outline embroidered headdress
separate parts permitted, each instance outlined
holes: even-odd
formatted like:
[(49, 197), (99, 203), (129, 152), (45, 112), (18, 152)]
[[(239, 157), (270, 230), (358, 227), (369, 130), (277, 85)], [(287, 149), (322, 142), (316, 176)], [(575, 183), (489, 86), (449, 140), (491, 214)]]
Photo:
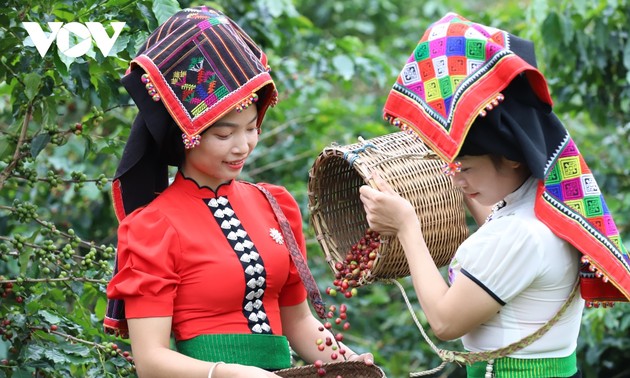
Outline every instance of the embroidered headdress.
[(630, 297), (630, 257), (593, 175), (566, 129), (551, 110), (552, 103), (544, 76), (537, 70), (533, 44), (503, 31), (472, 22), (454, 13), (449, 13), (426, 31), (402, 70), (387, 99), (384, 108), (384, 118), (404, 130), (416, 134), (446, 162), (452, 164), (459, 155), (495, 154), (526, 163), (534, 176), (540, 179), (535, 206), (536, 216), (557, 235), (575, 246), (583, 255), (581, 273), (582, 294), (587, 300), (597, 303)]
[[(132, 60), (128, 71), (121, 81), (140, 111), (134, 122), (112, 185), (112, 194), (116, 216), (120, 221), (136, 209), (146, 205), (168, 186), (168, 166), (179, 166), (182, 162), (185, 148), (194, 148), (203, 132), (232, 110), (241, 110), (249, 106), (256, 106), (258, 111), (257, 126), (260, 127), (267, 109), (277, 103), (277, 91), (269, 72), (266, 55), (238, 25), (219, 11), (206, 7), (181, 10), (166, 21), (151, 34), (137, 56)], [(105, 332), (128, 337), (123, 300), (109, 300), (104, 324)]]
[(181, 10), (166, 21), (151, 34), (139, 53), (131, 62), (128, 72), (121, 80), (139, 109), (113, 183), (113, 196), (116, 213), (119, 220), (137, 208), (147, 204), (168, 185), (167, 165), (180, 165), (184, 148), (191, 148), (198, 144), (201, 133), (233, 109), (242, 109), (254, 103), (258, 111), (257, 127), (261, 124), (267, 109), (277, 103), (277, 91), (270, 75), (266, 55), (238, 25), (219, 11), (206, 7)]

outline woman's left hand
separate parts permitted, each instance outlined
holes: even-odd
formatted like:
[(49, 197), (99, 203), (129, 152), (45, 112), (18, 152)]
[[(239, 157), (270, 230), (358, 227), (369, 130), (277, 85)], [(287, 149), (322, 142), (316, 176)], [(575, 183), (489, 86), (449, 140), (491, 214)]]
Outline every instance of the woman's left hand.
[(374, 364), (374, 358), (372, 354), (371, 353), (367, 353), (359, 354), (353, 353), (347, 358), (349, 362), (350, 361), (363, 361), (366, 365), (371, 366)]
[(418, 221), (415, 210), (409, 201), (403, 198), (384, 180), (376, 174), (372, 177), (378, 188), (378, 190), (366, 185), (360, 187), (360, 200), (362, 201), (366, 214), (366, 218), (371, 229), (378, 232), (383, 235), (397, 235), (401, 227), (413, 223), (415, 227)]

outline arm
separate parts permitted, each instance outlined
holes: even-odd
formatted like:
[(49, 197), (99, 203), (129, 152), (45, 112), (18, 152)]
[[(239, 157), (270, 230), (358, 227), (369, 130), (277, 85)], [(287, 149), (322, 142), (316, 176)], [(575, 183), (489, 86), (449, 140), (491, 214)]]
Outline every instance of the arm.
[(471, 331), (494, 316), (501, 309), (501, 305), (476, 283), (463, 274), (458, 275), (451, 288), (446, 284), (434, 262), (425, 243), (418, 224), (417, 228), (405, 227), (398, 233), (398, 237), (404, 250), (409, 264), (414, 288), (431, 327), (437, 337), (443, 340), (450, 340), (458, 338)]
[[(321, 360), (325, 362), (331, 362), (335, 361), (330, 356), (332, 350), (328, 348), (324, 351), (318, 350), (316, 340), (320, 338), (324, 339), (330, 336), (334, 341), (334, 335), (328, 330), (320, 331), (321, 322), (313, 316), (306, 300), (301, 303), (294, 306), (285, 306), (281, 307), (281, 316), (283, 327), (283, 332), (288, 339), (291, 346), (305, 361), (312, 363), (317, 360)], [(371, 353), (367, 353), (358, 355), (349, 348), (340, 342), (340, 346), (346, 350), (346, 357), (350, 360), (362, 360), (369, 365), (373, 365), (373, 357)], [(344, 361), (343, 357), (340, 355), (336, 361)]]
[(206, 362), (191, 358), (170, 349), (171, 317), (155, 317), (151, 318), (140, 318), (128, 319), (128, 323), (132, 349), (138, 376), (155, 378), (166, 377), (177, 377), (208, 378), (210, 370), (215, 366), (211, 378), (248, 378), (277, 377), (277, 375), (258, 368), (234, 364), (216, 364), (212, 362)]
[(460, 337), (494, 316), (502, 306), (479, 286), (461, 274), (451, 288), (447, 285), (432, 258), (426, 245), (419, 222), (413, 207), (408, 201), (401, 197), (380, 177), (374, 178), (381, 191), (365, 186), (360, 188), (360, 196), (365, 208), (368, 222), (371, 228), (385, 235), (397, 235), (405, 252), (411, 273), (412, 281), (420, 303), (430, 325), (437, 337), (448, 340)]

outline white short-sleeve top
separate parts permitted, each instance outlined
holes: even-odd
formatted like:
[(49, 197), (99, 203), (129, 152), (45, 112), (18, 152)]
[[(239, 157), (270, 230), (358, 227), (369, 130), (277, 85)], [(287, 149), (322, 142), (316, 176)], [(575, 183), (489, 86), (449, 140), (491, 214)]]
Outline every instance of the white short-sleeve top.
[[(494, 211), (491, 218), (460, 246), (450, 266), (450, 279), (455, 281), (460, 273), (473, 280), (503, 306), (499, 313), (490, 320), (462, 337), (464, 347), (471, 352), (497, 349), (518, 341), (536, 331), (554, 316), (567, 299), (578, 277), (579, 253), (573, 246), (558, 237), (534, 215), (534, 204), (538, 179), (530, 178), (517, 190), (506, 197), (504, 206)], [(548, 332), (535, 342), (510, 356), (521, 358), (541, 358), (566, 357), (575, 351), (584, 303), (578, 295), (570, 307), (561, 318)]]

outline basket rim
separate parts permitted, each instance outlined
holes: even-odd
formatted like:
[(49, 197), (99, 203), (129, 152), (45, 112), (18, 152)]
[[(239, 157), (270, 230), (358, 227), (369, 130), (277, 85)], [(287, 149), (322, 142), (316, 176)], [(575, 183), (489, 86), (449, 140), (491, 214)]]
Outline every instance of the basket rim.
[[(387, 377), (381, 367), (376, 364), (367, 365), (364, 361), (354, 360), (345, 360), (343, 361), (326, 362), (322, 364), (322, 368), (333, 367), (343, 365), (350, 366), (354, 365), (358, 369), (360, 368), (373, 370), (381, 374), (382, 377)], [(280, 373), (301, 370), (318, 369), (312, 364), (301, 366), (296, 366), (275, 371), (274, 373)]]

